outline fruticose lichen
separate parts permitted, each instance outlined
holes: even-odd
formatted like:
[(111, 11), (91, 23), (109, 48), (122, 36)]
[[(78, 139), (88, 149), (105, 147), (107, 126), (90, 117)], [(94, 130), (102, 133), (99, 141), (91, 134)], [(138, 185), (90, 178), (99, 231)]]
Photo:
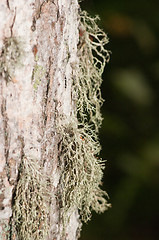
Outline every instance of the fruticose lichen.
[(4, 38), (4, 45), (1, 52), (0, 59), (0, 73), (4, 78), (6, 81), (7, 82), (11, 81), (14, 77), (15, 71), (16, 68), (22, 66), (22, 57), (24, 54), (24, 53), (21, 41), (14, 37)]
[[(109, 52), (104, 48), (108, 41), (106, 34), (96, 24), (98, 17), (92, 18), (84, 11), (80, 13), (78, 54), (79, 64), (76, 70), (77, 74), (72, 76), (72, 98), (74, 109), (69, 123), (65, 123), (65, 116), (61, 116), (55, 115), (61, 119), (56, 119), (56, 123), (55, 130), (60, 139), (58, 144), (59, 150), (58, 154), (61, 168), (61, 176), (59, 184), (59, 198), (61, 218), (63, 222), (63, 231), (60, 239), (63, 239), (71, 214), (78, 209), (82, 221), (87, 222), (91, 217), (91, 211), (94, 210), (99, 213), (104, 211), (110, 206), (106, 201), (107, 193), (99, 188), (102, 183), (104, 165), (104, 161), (98, 157), (101, 149), (98, 137), (99, 129), (101, 125), (102, 119), (100, 108), (103, 102), (100, 88), (102, 81), (101, 77), (105, 66), (109, 59)], [(46, 175), (43, 168), (36, 159), (29, 159), (24, 157), (21, 164), (13, 201), (13, 211), (12, 224), (19, 240), (42, 239), (48, 239), (49, 227), (49, 214), (50, 200), (52, 196), (48, 193), (48, 189), (53, 187), (51, 177)], [(40, 79), (39, 72), (43, 74), (43, 69), (35, 66), (33, 78), (35, 84), (34, 88), (37, 89)], [(7, 69), (10, 69), (9, 64), (5, 62)]]
[(107, 205), (106, 199), (101, 196), (108, 195), (99, 188), (103, 174), (102, 171), (104, 167), (104, 163), (100, 158), (99, 160), (97, 156), (99, 152), (99, 144), (96, 143), (89, 134), (85, 133), (84, 136), (84, 129), (77, 130), (76, 127), (71, 125), (66, 128), (62, 128), (61, 130), (64, 135), (63, 140), (61, 146), (61, 157), (64, 162), (64, 171), (61, 179), (62, 193), (63, 214), (65, 224), (68, 220), (67, 217), (67, 213), (69, 213), (77, 208), (78, 208), (80, 212), (81, 218), (84, 222), (90, 221), (91, 213), (92, 209), (98, 212), (102, 212), (106, 209)]
[(46, 176), (40, 167), (38, 161), (24, 158), (21, 163), (19, 171), (18, 181), (14, 198), (13, 206), (12, 227), (13, 234), (16, 233), (18, 237), (18, 240), (41, 239), (47, 239), (48, 233), (48, 229), (49, 225), (48, 223), (49, 205), (49, 201), (51, 197), (48, 190), (51, 187), (50, 178)]
[(94, 210), (99, 213), (104, 211), (110, 206), (104, 196), (108, 196), (106, 192), (100, 189), (101, 182), (103, 177), (104, 161), (98, 158), (101, 148), (98, 139), (98, 134), (102, 119), (100, 108), (103, 102), (100, 88), (102, 81), (101, 76), (103, 72), (105, 64), (109, 61), (109, 53), (105, 48), (105, 44), (108, 44), (108, 39), (105, 33), (100, 29), (96, 23), (99, 17), (91, 18), (84, 10), (80, 16), (78, 53), (79, 63), (79, 70), (77, 76), (73, 78), (72, 89), (73, 100), (75, 104), (74, 117), (72, 117), (71, 123), (68, 125), (59, 126), (62, 140), (60, 146), (61, 158), (64, 163), (64, 170), (61, 178), (62, 198), (63, 209), (62, 213), (65, 226), (69, 220), (69, 216), (70, 212), (78, 208), (82, 221), (87, 222), (91, 217), (91, 210)]

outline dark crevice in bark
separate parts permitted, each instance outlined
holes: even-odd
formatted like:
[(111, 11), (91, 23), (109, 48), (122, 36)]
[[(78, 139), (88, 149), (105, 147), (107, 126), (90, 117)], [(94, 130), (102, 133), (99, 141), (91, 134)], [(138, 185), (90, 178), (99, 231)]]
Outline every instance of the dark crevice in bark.
[(36, 21), (40, 18), (41, 12), (43, 5), (47, 3), (47, 1), (43, 1), (40, 5), (40, 0), (35, 0), (35, 6), (36, 4), (35, 11), (35, 12), (32, 22), (31, 30), (34, 31), (36, 30)]
[(20, 178), (22, 166), (23, 164), (23, 160), (25, 155), (24, 152), (25, 143), (24, 142), (24, 137), (22, 136), (18, 136), (18, 139), (21, 143), (21, 149), (20, 158), (21, 160), (18, 168), (18, 172), (15, 186), (14, 186), (12, 198), (12, 207), (14, 205), (14, 201), (16, 189), (17, 184)]
[[(50, 56), (49, 58), (48, 63), (48, 71), (46, 73), (46, 77), (45, 75), (46, 82), (45, 89), (43, 95), (43, 115), (42, 113), (43, 119), (43, 136), (46, 137), (45, 134), (46, 134), (45, 130), (47, 129), (47, 123), (49, 111), (48, 112), (49, 106), (49, 99), (50, 83), (50, 74), (52, 61)], [(48, 143), (45, 142), (42, 146), (42, 158), (41, 156), (42, 161), (42, 165), (44, 166), (46, 162), (46, 158), (49, 158), (48, 157), (48, 156), (46, 157), (46, 151), (47, 145)], [(50, 134), (48, 137), (47, 135), (47, 140), (50, 141), (50, 136), (51, 138)]]
[(8, 225), (9, 225), (9, 229), (8, 240), (13, 240), (13, 236), (12, 225), (12, 217), (10, 217)]
[[(21, 145), (21, 150), (20, 157), (21, 161), (18, 168), (18, 173), (17, 177), (16, 182), (13, 189), (12, 194), (11, 205), (13, 210), (14, 204), (15, 206), (15, 201), (17, 186), (18, 182), (20, 179), (21, 173), (22, 175), (23, 163), (24, 165), (23, 160), (25, 155), (24, 152), (25, 143), (24, 138), (23, 136), (18, 136), (18, 140), (20, 141)], [(13, 226), (13, 216), (11, 216), (9, 220), (9, 224), (10, 228), (9, 236), (8, 240), (12, 240), (16, 238), (13, 238), (14, 234), (13, 231), (15, 230), (13, 230), (15, 226)]]
[(10, 10), (10, 5), (9, 0), (6, 0), (6, 3), (9, 10)]
[(21, 145), (21, 154), (20, 152), (21, 159), (21, 163), (25, 155), (24, 153), (24, 149), (25, 145), (24, 138), (23, 136), (18, 136), (18, 140), (20, 141)]
[(46, 126), (47, 122), (48, 114), (47, 109), (49, 97), (50, 83), (50, 72), (52, 61), (51, 62), (51, 57), (49, 57), (49, 68), (47, 73), (46, 74), (47, 83), (45, 96), (44, 111), (44, 126)]
[(67, 87), (67, 80), (65, 76), (65, 90)]
[(36, 30), (36, 20), (34, 16), (32, 22), (31, 30), (34, 31)]
[(16, 9), (15, 7), (15, 12), (12, 23), (10, 27), (11, 34), (11, 38), (13, 35), (13, 27), (15, 22), (16, 16)]
[(6, 99), (4, 98), (2, 98), (1, 112), (3, 120), (3, 124), (4, 136), (4, 140), (5, 154), (6, 168), (6, 172), (8, 179), (8, 180), (11, 185), (10, 180), (10, 168), (8, 158), (9, 154), (10, 142), (10, 135), (8, 123), (8, 118), (6, 110)]

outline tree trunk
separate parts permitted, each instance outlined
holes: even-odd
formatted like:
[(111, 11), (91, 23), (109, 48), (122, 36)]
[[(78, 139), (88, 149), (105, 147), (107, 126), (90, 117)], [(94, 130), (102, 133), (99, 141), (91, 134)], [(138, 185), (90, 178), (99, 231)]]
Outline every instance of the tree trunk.
[[(54, 240), (61, 239), (76, 240), (79, 236), (81, 221), (79, 217), (79, 211), (83, 211), (81, 215), (88, 219), (90, 214), (89, 207), (98, 211), (103, 211), (108, 205), (101, 196), (106, 193), (97, 188), (102, 177), (101, 164), (97, 159), (98, 149), (98, 140), (91, 136), (88, 131), (82, 130), (87, 124), (80, 115), (82, 125), (77, 122), (80, 109), (77, 105), (78, 99), (83, 96), (79, 94), (80, 84), (75, 84), (79, 73), (80, 59), (83, 50), (79, 52), (78, 48), (83, 49), (86, 39), (80, 42), (79, 37), (83, 38), (85, 30), (79, 30), (80, 22), (78, 0), (30, 0), (26, 1), (2, 0), (0, 4), (0, 102), (1, 109), (0, 114), (0, 239), (19, 239), (23, 240), (40, 239)], [(96, 201), (103, 207), (95, 208)], [(93, 159), (90, 163), (85, 162), (88, 157)], [(87, 175), (85, 180), (80, 179), (80, 175), (83, 176)], [(98, 180), (94, 180), (94, 176), (99, 175)], [(91, 191), (89, 188), (91, 181), (93, 182)], [(89, 152), (89, 156), (85, 156), (85, 152)], [(95, 82), (92, 87), (96, 89)], [(82, 100), (84, 105), (87, 100)], [(86, 36), (91, 39), (89, 33)], [(97, 95), (91, 95), (93, 99)], [(88, 195), (86, 201), (84, 195)], [(95, 102), (100, 99), (96, 97)], [(96, 113), (92, 110), (91, 114)], [(85, 185), (87, 189), (83, 190)], [(81, 174), (82, 170), (85, 175)]]

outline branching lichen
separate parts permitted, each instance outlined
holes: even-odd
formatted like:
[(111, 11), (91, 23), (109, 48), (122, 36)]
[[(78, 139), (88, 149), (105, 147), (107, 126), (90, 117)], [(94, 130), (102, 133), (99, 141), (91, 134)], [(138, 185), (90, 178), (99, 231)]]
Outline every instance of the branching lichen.
[(89, 17), (87, 13), (83, 11), (80, 16), (78, 53), (79, 63), (79, 70), (77, 76), (73, 79), (72, 86), (72, 90), (73, 100), (76, 107), (70, 125), (60, 126), (60, 131), (62, 138), (60, 147), (62, 163), (64, 160), (64, 170), (61, 179), (63, 212), (62, 213), (65, 226), (69, 220), (70, 212), (78, 208), (82, 221), (87, 222), (91, 216), (91, 210), (94, 210), (99, 213), (105, 211), (110, 206), (104, 196), (108, 196), (106, 192), (100, 189), (100, 187), (103, 175), (104, 163), (98, 156), (101, 148), (98, 139), (98, 132), (101, 125), (102, 119), (100, 108), (103, 102), (100, 88), (102, 81), (101, 77), (104, 69), (105, 64), (109, 61), (109, 53), (105, 48), (105, 44), (109, 43), (106, 35), (96, 24), (98, 17), (93, 18)]
[(48, 234), (48, 223), (49, 205), (49, 201), (51, 196), (49, 195), (48, 190), (50, 186), (50, 179), (47, 177), (39, 166), (37, 161), (29, 159), (24, 158), (21, 163), (19, 171), (18, 182), (16, 188), (15, 195), (13, 201), (13, 207), (12, 226), (14, 226), (14, 232), (16, 232), (19, 240), (28, 240), (32, 239), (36, 240), (42, 239), (46, 239)]
[(79, 42), (79, 49), (78, 53), (79, 57), (79, 74), (74, 83), (74, 92), (78, 94), (78, 98), (77, 107), (79, 123), (83, 126), (86, 124), (90, 127), (95, 131), (94, 137), (96, 138), (96, 135), (101, 125), (102, 119), (100, 111), (101, 104), (104, 102), (101, 96), (101, 92), (100, 87), (102, 82), (102, 78), (101, 78), (105, 65), (109, 60), (109, 52), (105, 49), (105, 45), (108, 43), (108, 39), (106, 35), (98, 26), (96, 22), (98, 19), (98, 17), (93, 18), (89, 17), (87, 13), (84, 10), (81, 14), (81, 19), (79, 29), (79, 33), (80, 37)]
[(91, 209), (92, 209), (98, 212), (102, 212), (106, 209), (107, 205), (106, 199), (101, 196), (108, 195), (99, 188), (101, 181), (103, 175), (102, 170), (104, 167), (104, 162), (97, 157), (100, 147), (98, 143), (92, 140), (90, 134), (84, 133), (83, 129), (78, 129), (74, 126), (71, 125), (66, 128), (62, 128), (61, 131), (63, 137), (60, 149), (62, 155), (61, 156), (64, 162), (64, 171), (61, 179), (62, 187), (62, 198), (64, 218), (65, 218), (64, 222), (67, 222), (67, 212), (69, 213), (77, 208), (78, 208), (80, 212), (81, 218), (84, 222), (90, 220), (91, 214)]

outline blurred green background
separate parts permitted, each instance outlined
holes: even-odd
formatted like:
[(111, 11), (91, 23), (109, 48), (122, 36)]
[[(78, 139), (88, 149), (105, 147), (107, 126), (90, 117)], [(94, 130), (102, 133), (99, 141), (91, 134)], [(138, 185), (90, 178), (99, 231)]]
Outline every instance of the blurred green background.
[(82, 9), (86, 9), (92, 16), (98, 14), (101, 19), (100, 25), (108, 35), (110, 42), (106, 48), (112, 52), (110, 62), (106, 67), (103, 77), (102, 91), (105, 102), (102, 109), (104, 120), (100, 135), (100, 140), (102, 144), (102, 157), (107, 160), (105, 172), (103, 188), (108, 192), (113, 207), (103, 214), (99, 215), (93, 213), (92, 221), (84, 225), (80, 240), (155, 240), (159, 239), (159, 147), (159, 113), (158, 109), (159, 97), (159, 0), (136, 0), (132, 1), (112, 0), (84, 0), (81, 4)]

